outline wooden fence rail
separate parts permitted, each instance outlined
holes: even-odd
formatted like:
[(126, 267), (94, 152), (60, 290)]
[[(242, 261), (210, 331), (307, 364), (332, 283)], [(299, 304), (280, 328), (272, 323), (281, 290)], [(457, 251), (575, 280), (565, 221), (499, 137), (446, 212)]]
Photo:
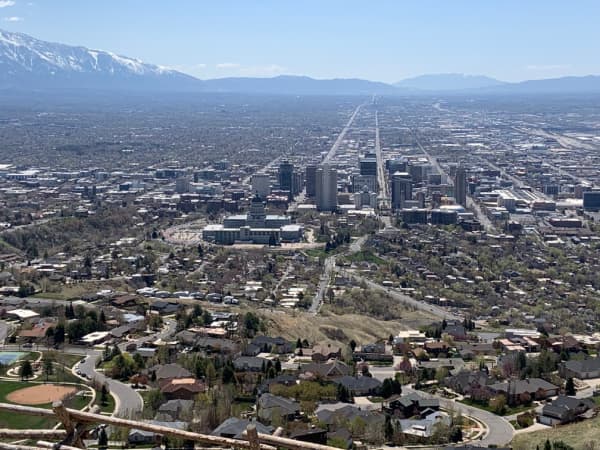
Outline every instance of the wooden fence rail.
[[(14, 430), (0, 429), (0, 437), (15, 439), (61, 439), (60, 448), (67, 450), (75, 448), (85, 448), (83, 440), (89, 433), (89, 428), (94, 424), (103, 424), (123, 428), (143, 430), (165, 436), (169, 436), (219, 447), (254, 450), (275, 450), (279, 448), (286, 448), (294, 450), (340, 450), (333, 447), (295, 440), (281, 437), (277, 435), (269, 435), (258, 433), (255, 426), (251, 424), (244, 433), (245, 440), (241, 440), (203, 434), (157, 425), (150, 423), (102, 415), (95, 412), (85, 412), (64, 407), (61, 401), (52, 403), (52, 410), (19, 405), (0, 403), (0, 411), (9, 411), (13, 413), (57, 418), (63, 424), (64, 430)], [(0, 449), (15, 450), (28, 450), (34, 448), (52, 448), (53, 444), (42, 440), (37, 442), (38, 446), (34, 447), (12, 444), (0, 443)]]

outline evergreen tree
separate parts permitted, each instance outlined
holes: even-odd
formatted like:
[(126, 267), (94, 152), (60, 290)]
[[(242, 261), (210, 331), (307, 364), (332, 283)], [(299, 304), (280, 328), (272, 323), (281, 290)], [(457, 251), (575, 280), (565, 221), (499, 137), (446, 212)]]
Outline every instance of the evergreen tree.
[(565, 389), (565, 394), (569, 396), (573, 396), (577, 393), (576, 392), (574, 381), (572, 377), (569, 377), (566, 382)]
[(43, 370), (46, 377), (46, 381), (48, 381), (51, 374), (52, 375), (53, 373), (53, 365), (54, 363), (52, 358), (50, 354), (46, 353), (44, 356), (43, 361)]
[(26, 380), (30, 378), (34, 375), (33, 369), (31, 363), (29, 359), (25, 359), (21, 365), (19, 371), (19, 375), (21, 379), (22, 380)]

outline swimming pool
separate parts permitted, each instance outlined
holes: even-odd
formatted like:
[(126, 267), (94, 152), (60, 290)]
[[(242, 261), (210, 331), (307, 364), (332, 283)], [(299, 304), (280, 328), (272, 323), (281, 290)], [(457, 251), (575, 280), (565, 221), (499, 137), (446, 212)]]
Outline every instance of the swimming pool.
[(27, 354), (23, 352), (18, 352), (0, 351), (0, 364), (5, 365), (9, 365), (13, 363)]

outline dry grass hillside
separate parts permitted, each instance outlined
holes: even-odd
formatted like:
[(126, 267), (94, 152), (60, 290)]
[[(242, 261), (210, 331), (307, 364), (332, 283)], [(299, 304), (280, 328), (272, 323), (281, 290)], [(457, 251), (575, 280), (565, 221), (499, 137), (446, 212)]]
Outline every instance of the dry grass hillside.
[(310, 342), (316, 342), (324, 340), (333, 341), (346, 344), (352, 339), (359, 343), (366, 343), (382, 338), (387, 339), (391, 333), (395, 335), (399, 331), (414, 328), (431, 323), (434, 319), (421, 312), (416, 311), (406, 312), (402, 319), (386, 321), (356, 314), (347, 314), (339, 315), (331, 313), (320, 314), (316, 316), (305, 312), (293, 311), (261, 310), (259, 314), (268, 321), (269, 334), (275, 336), (280, 335), (290, 340), (296, 340), (297, 338), (306, 339)]
[(542, 450), (546, 440), (553, 441), (562, 441), (576, 449), (599, 448), (600, 440), (600, 416), (593, 419), (554, 428), (541, 430), (529, 433), (520, 433), (514, 437), (512, 444), (514, 450), (535, 450), (537, 446)]

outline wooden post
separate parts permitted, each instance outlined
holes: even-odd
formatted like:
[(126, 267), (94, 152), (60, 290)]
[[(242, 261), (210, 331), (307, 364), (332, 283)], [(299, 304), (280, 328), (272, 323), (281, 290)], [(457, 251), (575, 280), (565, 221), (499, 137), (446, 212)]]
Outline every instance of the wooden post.
[(14, 429), (0, 429), (0, 438), (5, 439), (43, 439), (41, 438), (50, 439), (64, 439), (66, 436), (66, 431), (62, 430), (46, 429), (37, 429), (39, 430), (31, 429), (20, 429), (22, 430)]
[(260, 448), (260, 443), (258, 437), (258, 433), (255, 424), (249, 424), (246, 429), (246, 436), (249, 442), (250, 446), (250, 450), (259, 450)]
[(60, 448), (60, 450), (81, 450), (81, 448), (80, 447), (76, 447), (60, 444), (56, 444), (51, 442), (43, 441), (37, 441), (36, 443), (37, 447), (35, 448), (44, 448), (53, 449)]
[(52, 409), (54, 413), (58, 418), (63, 425), (66, 431), (68, 436), (73, 434), (74, 430), (74, 425), (71, 420), (69, 413), (62, 402), (59, 400), (52, 403)]
[(273, 436), (279, 437), (283, 435), (284, 430), (281, 426), (277, 428), (273, 434)]

